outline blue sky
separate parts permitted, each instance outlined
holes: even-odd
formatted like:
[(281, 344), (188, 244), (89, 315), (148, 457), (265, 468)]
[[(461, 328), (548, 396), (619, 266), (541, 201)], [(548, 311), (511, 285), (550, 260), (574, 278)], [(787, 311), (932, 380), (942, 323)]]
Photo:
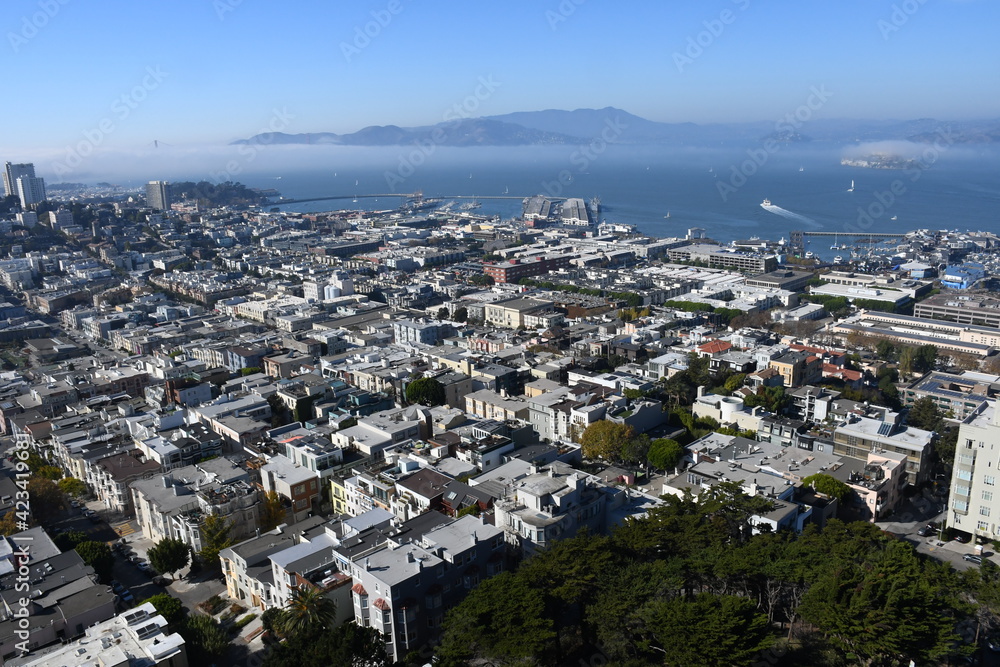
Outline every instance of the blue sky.
[[(474, 99), (474, 116), (524, 110), (615, 106), (654, 120), (708, 122), (776, 119), (805, 102), (812, 86), (825, 86), (833, 95), (819, 112), (823, 117), (963, 119), (1000, 116), (1000, 3), (990, 0), (733, 0), (611, 3), (605, 0), (521, 0), (455, 3), (406, 0), (351, 1), (163, 0), (5, 0), (2, 20), (7, 97), (0, 160), (31, 160), (35, 151), (57, 152), (86, 138), (100, 151), (137, 149), (157, 140), (176, 146), (226, 142), (254, 134), (276, 122), (287, 132), (350, 132), (372, 124), (420, 125), (440, 121), (453, 106)], [(367, 25), (373, 38), (354, 40)], [(689, 39), (704, 45), (688, 52)], [(480, 81), (494, 82), (487, 93)]]

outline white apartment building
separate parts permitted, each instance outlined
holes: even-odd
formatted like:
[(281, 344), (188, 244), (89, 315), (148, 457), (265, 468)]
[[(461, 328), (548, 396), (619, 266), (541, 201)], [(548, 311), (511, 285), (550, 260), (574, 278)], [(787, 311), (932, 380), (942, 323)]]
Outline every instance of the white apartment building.
[(955, 454), (949, 499), (948, 525), (952, 528), (991, 540), (1000, 539), (1000, 488), (997, 483), (1000, 478), (1000, 412), (996, 408), (996, 401), (991, 401), (983, 404), (961, 423)]

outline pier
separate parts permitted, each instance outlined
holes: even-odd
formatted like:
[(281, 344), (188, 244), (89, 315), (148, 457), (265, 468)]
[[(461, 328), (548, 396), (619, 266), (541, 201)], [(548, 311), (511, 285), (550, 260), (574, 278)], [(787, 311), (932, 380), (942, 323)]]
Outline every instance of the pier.
[(856, 232), (845, 232), (805, 231), (798, 230), (790, 232), (790, 246), (794, 249), (801, 251), (805, 250), (806, 237), (827, 237), (842, 238), (850, 244), (852, 239), (854, 243), (869, 241), (876, 239), (884, 239), (905, 238), (908, 232), (894, 233)]
[[(483, 200), (514, 200), (523, 201), (526, 197), (514, 195), (440, 195), (427, 196), (421, 193), (377, 193), (373, 194), (341, 195), (333, 195), (294, 199), (280, 199), (270, 203), (274, 205), (295, 204), (319, 201), (366, 199), (374, 198), (431, 199), (451, 200), (458, 199)], [(561, 201), (565, 199), (560, 197), (546, 197), (555, 201)]]

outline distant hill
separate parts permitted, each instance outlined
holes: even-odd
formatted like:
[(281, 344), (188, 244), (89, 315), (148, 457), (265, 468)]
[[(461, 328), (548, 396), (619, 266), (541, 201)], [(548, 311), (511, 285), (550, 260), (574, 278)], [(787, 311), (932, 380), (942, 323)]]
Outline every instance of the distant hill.
[(462, 119), (427, 127), (403, 128), (396, 126), (369, 126), (354, 133), (339, 135), (331, 133), (298, 134), (268, 133), (233, 142), (233, 144), (259, 143), (270, 144), (333, 144), (359, 146), (383, 146), (406, 145), (418, 142), (446, 146), (508, 146), (580, 143), (580, 139), (565, 134), (534, 129), (510, 123), (481, 118), (477, 119)]
[(813, 119), (803, 123), (774, 121), (707, 124), (685, 123), (667, 123), (652, 121), (613, 107), (599, 109), (549, 110), (519, 112), (489, 117), (457, 120), (424, 127), (370, 126), (353, 133), (340, 135), (327, 132), (304, 134), (267, 133), (231, 143), (237, 144), (254, 143), (283, 144), (330, 144), (360, 146), (388, 146), (430, 141), (437, 146), (511, 146), (561, 144), (585, 144), (600, 138), (626, 144), (645, 144), (652, 143), (685, 146), (749, 145), (768, 139), (789, 143), (816, 141), (848, 144), (893, 140), (932, 142), (939, 138), (942, 130), (947, 129), (954, 144), (1000, 143), (1000, 119), (951, 122), (927, 118), (908, 120)]

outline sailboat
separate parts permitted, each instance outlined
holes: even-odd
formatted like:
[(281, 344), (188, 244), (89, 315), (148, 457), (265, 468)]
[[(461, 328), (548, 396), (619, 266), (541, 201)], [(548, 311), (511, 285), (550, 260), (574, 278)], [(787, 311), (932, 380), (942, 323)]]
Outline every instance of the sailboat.
[(838, 237), (835, 233), (835, 243), (829, 248), (832, 250), (839, 250), (840, 248), (838, 240)]
[(849, 192), (853, 192), (855, 188), (855, 184), (853, 179), (852, 179), (850, 188), (846, 191)]
[(671, 216), (671, 214), (668, 210), (668, 212), (664, 217), (665, 219), (669, 219)]
[(509, 187), (507, 186), (505, 186), (505, 189), (503, 194), (505, 195), (509, 194)]
[(359, 182), (356, 178), (355, 186), (358, 186)]

